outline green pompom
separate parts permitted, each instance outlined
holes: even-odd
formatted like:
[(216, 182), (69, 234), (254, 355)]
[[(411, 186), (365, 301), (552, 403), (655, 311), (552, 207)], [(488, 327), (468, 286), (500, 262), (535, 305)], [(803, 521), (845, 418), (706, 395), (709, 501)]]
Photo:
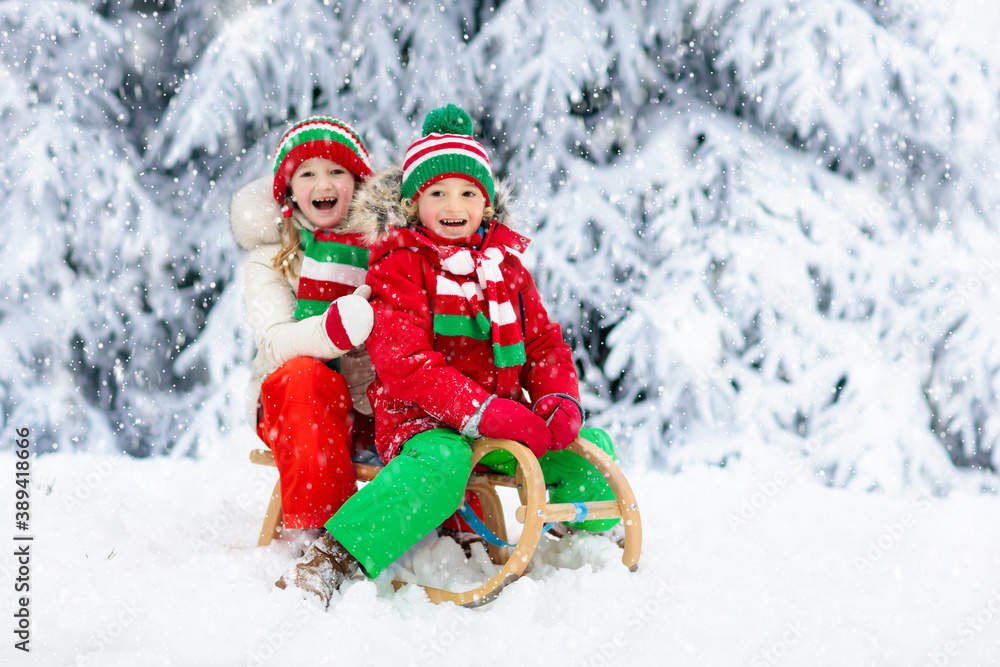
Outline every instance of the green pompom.
[(472, 137), (472, 120), (468, 113), (454, 104), (448, 104), (447, 106), (435, 109), (429, 112), (425, 119), (422, 130), (424, 136), (434, 133), (445, 134), (458, 134)]

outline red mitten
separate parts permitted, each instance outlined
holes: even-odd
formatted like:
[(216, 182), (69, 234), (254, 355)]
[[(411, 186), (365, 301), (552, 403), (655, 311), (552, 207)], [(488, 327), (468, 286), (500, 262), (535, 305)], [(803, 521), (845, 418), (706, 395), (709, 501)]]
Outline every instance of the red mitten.
[(363, 284), (352, 294), (341, 297), (333, 301), (326, 312), (324, 321), (326, 332), (333, 345), (345, 352), (365, 341), (372, 331), (374, 320), (373, 310), (367, 300), (371, 293), (371, 288)]
[(537, 401), (533, 409), (534, 413), (545, 420), (552, 437), (551, 449), (556, 450), (564, 449), (578, 437), (582, 424), (582, 415), (578, 404), (571, 398), (554, 394), (544, 396)]
[(523, 443), (538, 459), (545, 455), (552, 441), (551, 435), (543, 419), (530, 411), (527, 407), (513, 400), (495, 397), (488, 404), (479, 423), (479, 433), (485, 437), (514, 440)]

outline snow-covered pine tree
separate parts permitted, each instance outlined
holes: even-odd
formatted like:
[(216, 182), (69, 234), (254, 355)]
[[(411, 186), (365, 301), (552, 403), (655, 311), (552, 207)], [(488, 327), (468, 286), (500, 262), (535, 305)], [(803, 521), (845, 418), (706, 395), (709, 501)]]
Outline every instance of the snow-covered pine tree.
[(162, 212), (139, 179), (140, 156), (129, 140), (130, 109), (123, 94), (126, 81), (135, 74), (133, 46), (119, 26), (75, 2), (2, 3), (0, 25), (4, 34), (2, 120), (6, 143), (2, 166), (4, 190), (0, 206), (4, 227), (0, 258), (4, 298), (0, 311), (0, 352), (4, 434), (25, 426), (32, 429), (40, 450), (82, 447), (143, 454), (167, 450), (195, 406), (190, 390), (200, 378), (173, 373), (170, 360), (198, 335), (201, 324), (191, 313), (196, 289), (188, 283), (177, 221)]
[[(996, 89), (996, 79), (971, 66), (967, 54), (892, 34), (855, 3), (665, 2), (634, 6), (628, 22), (616, 11), (600, 32), (611, 45), (629, 24), (646, 57), (614, 61), (643, 67), (632, 76), (642, 87), (621, 90), (617, 71), (603, 107), (587, 119), (590, 138), (608, 134), (603, 151), (582, 153), (574, 133), (562, 138), (568, 174), (553, 189), (537, 240), (544, 282), (557, 306), (560, 320), (580, 324), (574, 332), (591, 388), (603, 398), (601, 420), (646, 450), (661, 451), (664, 444), (698, 444), (669, 454), (678, 462), (694, 457), (724, 460), (757, 439), (812, 453), (815, 466), (832, 482), (865, 488), (944, 479), (950, 469), (929, 426), (942, 420), (930, 373), (948, 359), (950, 330), (969, 313), (940, 314), (956, 278), (971, 265), (966, 234), (995, 249), (986, 232), (995, 223), (996, 197), (986, 185), (996, 171), (995, 100), (977, 91)], [(993, 447), (974, 426), (986, 423), (996, 401), (996, 363), (983, 322), (976, 330), (984, 379), (947, 407), (968, 416), (962, 445), (984, 463)], [(590, 34), (604, 7), (584, 3), (565, 15), (559, 28), (576, 37)], [(544, 57), (544, 48), (530, 39), (514, 48), (526, 60)], [(913, 7), (908, 24), (925, 27), (934, 17)], [(616, 143), (639, 146), (636, 159), (609, 150)], [(914, 328), (930, 319), (937, 322), (933, 336)], [(962, 139), (970, 126), (985, 129), (974, 141)], [(938, 254), (948, 238), (952, 240), (944, 267)], [(562, 118), (574, 111), (564, 103)]]
[[(106, 85), (101, 89), (116, 113), (85, 126), (145, 158), (141, 182), (157, 205), (142, 210), (168, 217), (157, 229), (183, 229), (186, 264), (168, 280), (134, 277), (159, 298), (204, 297), (168, 326), (192, 336), (155, 361), (175, 376), (186, 375), (200, 411), (179, 409), (180, 420), (196, 420), (203, 435), (232, 426), (241, 412), (228, 406), (250, 352), (240, 316), (239, 258), (225, 229), (226, 199), (237, 186), (267, 171), (267, 155), (285, 123), (313, 112), (344, 116), (362, 130), (379, 166), (399, 159), (428, 109), (453, 101), (472, 111), (500, 172), (517, 182), (522, 213), (536, 239), (528, 258), (555, 317), (563, 322), (583, 373), (591, 422), (611, 428), (627, 456), (680, 466), (691, 460), (730, 461), (761, 441), (774, 453), (809, 453), (811, 469), (833, 484), (890, 489), (949, 478), (951, 463), (996, 469), (998, 372), (996, 298), (997, 240), (997, 76), (940, 30), (938, 9), (905, 0), (657, 0), (637, 1), (557, 0), (362, 2), (232, 0), (210, 10), (196, 3), (141, 3), (100, 9), (104, 26), (134, 57), (106, 54), (125, 74), (104, 80), (137, 82), (155, 101)], [(21, 121), (43, 104), (4, 89), (4, 105)], [(33, 81), (15, 58), (3, 61), (22, 87)], [(4, 377), (5, 407), (14, 405), (11, 392), (30, 385)], [(106, 320), (119, 341), (134, 317)], [(51, 361), (66, 383), (76, 368)], [(124, 382), (119, 394), (132, 397), (137, 383)], [(55, 328), (70, 321), (63, 312), (51, 316)], [(81, 202), (79, 182), (65, 183)], [(53, 47), (61, 59), (69, 41)]]

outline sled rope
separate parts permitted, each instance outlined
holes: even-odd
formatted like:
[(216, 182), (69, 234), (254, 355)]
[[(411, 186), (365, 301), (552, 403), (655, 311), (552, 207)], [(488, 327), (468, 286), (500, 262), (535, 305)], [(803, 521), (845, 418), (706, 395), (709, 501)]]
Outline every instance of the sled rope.
[(515, 548), (517, 544), (512, 544), (500, 539), (482, 522), (478, 516), (472, 509), (468, 502), (464, 501), (462, 506), (458, 509), (458, 513), (474, 532), (489, 543), (495, 546)]

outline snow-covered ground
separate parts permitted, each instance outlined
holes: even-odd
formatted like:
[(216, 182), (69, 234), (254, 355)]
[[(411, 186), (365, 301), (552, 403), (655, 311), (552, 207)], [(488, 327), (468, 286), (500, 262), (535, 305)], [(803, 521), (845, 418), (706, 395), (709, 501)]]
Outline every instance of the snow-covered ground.
[[(427, 584), (443, 584), (443, 572), (474, 578), (487, 561), (467, 563), (451, 540), (427, 538), (378, 580), (350, 582), (326, 612), (272, 583), (290, 565), (300, 545), (291, 539), (257, 549), (255, 539), (276, 472), (247, 462), (251, 440), (210, 449), (200, 460), (164, 458), (140, 460), (84, 454), (60, 454), (35, 459), (32, 466), (31, 655), (14, 650), (15, 635), (9, 630), (1, 664), (67, 665), (512, 665), (751, 665), (879, 665), (900, 666), (993, 664), (1000, 651), (1000, 498), (957, 491), (944, 499), (916, 495), (905, 500), (831, 489), (796, 477), (796, 470), (758, 454), (725, 469), (696, 467), (677, 474), (626, 470), (643, 510), (644, 544), (638, 573), (629, 573), (620, 562), (621, 551), (605, 538), (589, 536), (545, 541), (529, 575), (505, 589), (496, 602), (476, 610), (429, 603), (417, 587), (393, 592), (390, 580), (420, 570)], [(3, 561), (3, 610), (9, 629), (14, 610), (13, 518)], [(12, 481), (15, 458), (5, 452), (0, 464)], [(13, 497), (13, 483), (3, 482), (3, 497)]]

